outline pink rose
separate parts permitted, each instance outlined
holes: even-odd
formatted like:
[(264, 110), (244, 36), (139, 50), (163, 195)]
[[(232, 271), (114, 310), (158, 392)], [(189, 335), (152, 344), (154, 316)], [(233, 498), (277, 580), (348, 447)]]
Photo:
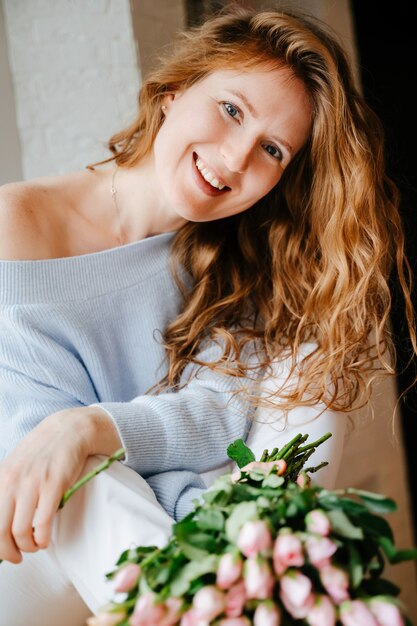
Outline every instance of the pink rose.
[(377, 597), (369, 601), (368, 605), (372, 613), (378, 622), (378, 626), (404, 626), (405, 624), (403, 617), (397, 605), (383, 598)]
[(239, 470), (233, 473), (231, 478), (233, 482), (237, 482), (241, 476), (241, 472), (249, 472), (252, 470), (256, 470), (261, 472), (267, 475), (273, 471), (280, 476), (284, 474), (287, 468), (287, 462), (283, 459), (278, 460), (266, 462), (254, 461), (250, 462)]
[(213, 585), (202, 587), (196, 594), (193, 599), (193, 610), (197, 617), (204, 620), (211, 621), (218, 616), (224, 611), (226, 604), (225, 594)]
[(166, 612), (164, 618), (160, 621), (158, 626), (173, 626), (178, 623), (179, 618), (181, 614), (182, 600), (178, 598), (173, 597), (166, 599), (165, 604)]
[(280, 597), (286, 609), (290, 615), (296, 619), (301, 619), (305, 618), (313, 606), (314, 598), (312, 591), (312, 584), (309, 578), (297, 570), (288, 570), (286, 574), (280, 579)]
[(180, 623), (180, 626), (209, 626), (209, 621), (200, 619), (192, 608), (182, 615)]
[(224, 553), (220, 559), (217, 572), (216, 583), (219, 588), (223, 590), (229, 589), (239, 578), (242, 574), (243, 564), (242, 558), (238, 554)]
[(141, 571), (139, 565), (130, 563), (121, 568), (112, 579), (113, 587), (115, 592), (128, 592), (136, 585)]
[(343, 602), (340, 606), (339, 618), (343, 626), (379, 626), (375, 618), (365, 603), (359, 600), (355, 600), (353, 601), (349, 601)]
[(227, 617), (238, 617), (242, 615), (244, 608), (245, 603), (247, 598), (245, 585), (242, 580), (234, 585), (227, 591), (226, 598), (226, 607), (225, 612)]
[(126, 616), (126, 614), (118, 612), (119, 613), (99, 613), (98, 615), (87, 618), (87, 626), (115, 626), (121, 622)]
[(157, 603), (155, 594), (151, 592), (148, 592), (139, 597), (135, 605), (134, 611), (129, 620), (130, 626), (147, 626), (153, 623), (160, 623), (165, 616), (166, 612), (165, 606), (161, 603)]
[(308, 613), (306, 618), (307, 622), (310, 626), (335, 626), (336, 622), (336, 611), (334, 606), (328, 596), (323, 595), (319, 595), (315, 597), (313, 606)]
[(218, 623), (218, 626), (251, 626), (251, 624), (248, 618), (243, 616), (241, 617), (235, 617), (225, 618), (221, 619)]
[(301, 567), (304, 563), (304, 558), (302, 548), (302, 544), (299, 538), (294, 534), (290, 532), (281, 532), (277, 537), (274, 544), (273, 553), (273, 561), (274, 569), (277, 575), (283, 574), (287, 568), (292, 566), (297, 567)]
[(272, 538), (268, 527), (264, 521), (259, 520), (245, 522), (239, 533), (237, 541), (237, 545), (240, 551), (247, 557), (251, 557), (268, 550), (272, 547)]
[(281, 614), (279, 610), (275, 604), (271, 602), (265, 602), (258, 605), (255, 611), (253, 618), (253, 622), (254, 626), (280, 626), (281, 622)]
[(305, 542), (305, 547), (309, 560), (314, 567), (320, 568), (330, 564), (330, 558), (337, 550), (337, 546), (334, 541), (326, 537), (318, 535), (310, 535)]
[(263, 600), (271, 598), (275, 581), (272, 571), (268, 563), (264, 560), (257, 557), (251, 557), (246, 560), (244, 571), (244, 582), (248, 599), (256, 599)]
[(315, 509), (308, 513), (305, 519), (307, 531), (316, 534), (324, 536), (328, 536), (331, 530), (331, 526), (329, 518), (327, 514), (323, 510), (319, 509)]
[(319, 569), (320, 579), (325, 589), (335, 603), (338, 604), (349, 599), (349, 578), (347, 573), (341, 568), (330, 565), (327, 565)]
[(304, 474), (299, 474), (297, 477), (296, 482), (299, 487), (303, 489), (309, 487), (311, 483), (311, 478), (308, 476)]

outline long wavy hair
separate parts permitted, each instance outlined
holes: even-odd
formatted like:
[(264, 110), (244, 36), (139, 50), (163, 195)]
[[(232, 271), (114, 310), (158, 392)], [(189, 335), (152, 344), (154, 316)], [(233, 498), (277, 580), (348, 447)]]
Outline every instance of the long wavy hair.
[[(144, 83), (139, 96), (139, 115), (129, 127), (111, 137), (108, 145), (118, 166), (131, 167), (149, 153), (163, 120), (161, 108), (165, 95), (189, 87), (213, 71), (232, 68), (248, 72), (260, 66), (285, 67), (302, 80), (310, 95), (313, 111), (312, 129), (308, 142), (288, 166), (276, 187), (253, 207), (238, 215), (206, 223), (187, 223), (176, 233), (172, 255), (177, 280), (184, 297), (184, 308), (163, 334), (168, 358), (168, 372), (158, 389), (178, 386), (186, 365), (192, 362), (236, 376), (252, 376), (253, 366), (247, 362), (247, 349), (256, 351), (258, 368), (265, 376), (281, 358), (290, 358), (290, 379), (297, 382), (278, 389), (280, 407), (287, 410), (299, 405), (321, 403), (333, 409), (347, 411), (368, 401), (371, 381), (381, 372), (394, 374), (394, 351), (389, 329), (391, 300), (389, 278), (395, 267), (405, 300), (406, 316), (414, 352), (416, 348), (413, 309), (410, 296), (411, 274), (404, 252), (404, 238), (398, 210), (398, 190), (385, 173), (383, 134), (380, 122), (356, 89), (345, 53), (333, 34), (320, 21), (304, 15), (273, 10), (258, 11), (232, 7), (179, 35), (174, 47)], [(222, 357), (207, 364), (199, 356), (199, 349), (208, 338), (222, 345)], [(254, 394), (251, 399), (258, 404), (274, 400), (274, 395)], [(312, 345), (300, 359), (304, 343)]]

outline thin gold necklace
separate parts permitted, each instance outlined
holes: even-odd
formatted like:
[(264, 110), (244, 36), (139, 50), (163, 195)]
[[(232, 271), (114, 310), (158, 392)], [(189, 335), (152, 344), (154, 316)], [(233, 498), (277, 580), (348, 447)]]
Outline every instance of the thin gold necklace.
[(117, 200), (117, 195), (118, 191), (115, 185), (115, 178), (119, 168), (117, 163), (112, 173), (111, 186), (110, 190), (114, 206), (118, 221), (119, 228), (119, 232), (117, 236), (119, 245), (125, 245), (126, 240), (122, 223), (120, 211)]

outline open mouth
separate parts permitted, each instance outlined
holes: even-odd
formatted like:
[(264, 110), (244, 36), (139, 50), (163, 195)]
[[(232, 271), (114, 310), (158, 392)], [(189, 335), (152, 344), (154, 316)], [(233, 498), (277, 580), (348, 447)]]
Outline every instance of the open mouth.
[(201, 159), (195, 151), (193, 154), (194, 168), (201, 186), (202, 186), (205, 191), (210, 192), (210, 195), (215, 195), (222, 194), (226, 192), (231, 190), (231, 188), (227, 186), (220, 180), (216, 176), (206, 165)]

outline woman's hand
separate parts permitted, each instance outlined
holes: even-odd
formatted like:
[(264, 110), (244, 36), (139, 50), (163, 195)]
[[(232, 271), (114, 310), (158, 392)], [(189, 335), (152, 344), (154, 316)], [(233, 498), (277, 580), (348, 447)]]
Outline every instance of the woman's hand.
[(88, 456), (94, 454), (112, 454), (121, 444), (115, 428), (109, 416), (100, 407), (85, 407), (87, 408), (67, 409), (53, 414), (47, 417), (22, 440), (13, 451), (0, 465), (0, 559), (18, 563), (22, 560), (21, 552), (34, 552), (48, 546), (51, 537), (53, 520), (64, 492), (75, 483), (81, 474)]

